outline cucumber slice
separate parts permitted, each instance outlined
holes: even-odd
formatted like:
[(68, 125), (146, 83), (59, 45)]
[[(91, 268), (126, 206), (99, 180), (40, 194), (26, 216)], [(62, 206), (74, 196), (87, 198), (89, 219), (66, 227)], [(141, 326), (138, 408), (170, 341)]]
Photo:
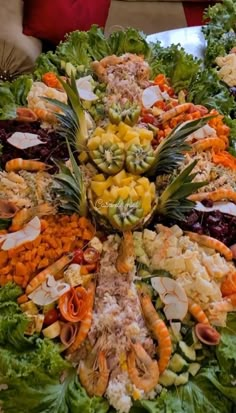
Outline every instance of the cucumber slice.
[(175, 383), (173, 383), (177, 386), (183, 385), (187, 383), (189, 380), (189, 374), (190, 373), (187, 372), (183, 373), (177, 376), (175, 380)]
[(179, 322), (170, 322), (170, 326), (171, 336), (173, 339), (173, 341), (178, 342), (182, 340), (182, 336), (180, 332), (181, 327), (181, 323)]
[(160, 384), (165, 387), (169, 387), (173, 385), (174, 384), (177, 377), (178, 377), (177, 374), (172, 371), (168, 369), (166, 369), (161, 375), (159, 379), (159, 384)]
[(197, 374), (201, 367), (202, 366), (198, 363), (191, 363), (189, 366), (189, 370), (188, 370), (191, 375), (194, 376)]
[(196, 352), (194, 348), (187, 345), (185, 342), (181, 341), (179, 343), (179, 347), (181, 355), (188, 361), (195, 361), (196, 359)]
[(189, 366), (185, 359), (179, 354), (177, 353), (175, 353), (171, 359), (169, 365), (169, 369), (175, 372), (176, 373), (183, 372), (187, 371)]

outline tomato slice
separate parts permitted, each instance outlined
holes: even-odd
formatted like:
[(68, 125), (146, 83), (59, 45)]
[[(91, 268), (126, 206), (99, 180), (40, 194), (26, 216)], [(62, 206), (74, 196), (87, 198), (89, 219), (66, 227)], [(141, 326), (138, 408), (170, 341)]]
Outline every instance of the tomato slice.
[(155, 121), (155, 117), (151, 114), (147, 113), (145, 114), (144, 114), (141, 120), (142, 122), (147, 123), (153, 124)]
[(73, 288), (73, 287), (59, 298), (59, 308), (61, 313), (65, 320), (73, 322), (77, 322), (82, 320), (86, 315), (89, 308), (89, 297), (88, 293), (84, 287), (78, 286), (80, 287)]
[(53, 308), (53, 309), (50, 310), (45, 314), (44, 323), (45, 326), (48, 326), (52, 324), (58, 320), (58, 314), (57, 310)]
[(72, 261), (72, 263), (78, 264), (80, 265), (84, 263), (84, 255), (83, 250), (79, 248), (74, 251), (74, 255)]
[(100, 257), (100, 253), (94, 248), (92, 247), (88, 247), (84, 252), (84, 258), (85, 262), (89, 264), (93, 264), (97, 262), (98, 261)]

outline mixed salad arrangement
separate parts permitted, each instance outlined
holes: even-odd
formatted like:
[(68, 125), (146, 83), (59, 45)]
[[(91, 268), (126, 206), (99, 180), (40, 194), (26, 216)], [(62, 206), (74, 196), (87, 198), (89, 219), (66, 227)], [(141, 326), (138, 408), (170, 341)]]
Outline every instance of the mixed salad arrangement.
[(100, 28), (94, 26), (87, 32), (73, 32), (52, 52), (39, 55), (34, 72), (0, 84), (0, 142), (1, 146), (0, 201), (0, 411), (11, 413), (113, 413), (194, 413), (234, 413), (236, 404), (236, 205), (236, 112), (234, 71), (236, 42), (235, 37), (236, 8), (233, 0), (225, 0), (206, 10), (205, 16), (208, 21), (203, 30), (207, 43), (204, 62), (186, 53), (179, 44), (164, 48), (159, 44), (148, 44), (145, 35), (132, 28), (113, 33), (107, 39)]

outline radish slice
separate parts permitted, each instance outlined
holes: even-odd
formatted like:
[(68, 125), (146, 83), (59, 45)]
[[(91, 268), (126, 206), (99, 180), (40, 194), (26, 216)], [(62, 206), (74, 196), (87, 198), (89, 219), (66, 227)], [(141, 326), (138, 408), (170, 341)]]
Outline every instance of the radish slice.
[(199, 211), (206, 212), (216, 211), (216, 210), (221, 212), (222, 213), (228, 214), (234, 216), (236, 216), (236, 204), (235, 204), (231, 202), (224, 201), (220, 202), (214, 202), (214, 205), (211, 207), (206, 207), (200, 202), (196, 202), (195, 209)]
[(147, 88), (143, 91), (142, 98), (142, 103), (145, 108), (151, 108), (157, 101), (161, 101), (164, 100), (162, 94), (161, 90), (160, 90), (159, 86), (155, 85), (156, 86), (151, 86)]
[(93, 101), (98, 99), (97, 95), (93, 93), (93, 87), (91, 81), (92, 81), (92, 77), (90, 76), (86, 76), (76, 80), (76, 84), (79, 95), (81, 99), (88, 101)]
[(41, 223), (39, 218), (35, 216), (30, 222), (26, 224), (24, 228), (16, 232), (0, 235), (0, 242), (4, 241), (3, 242), (1, 249), (6, 251), (19, 246), (27, 242), (33, 241), (40, 235), (41, 229)]
[(20, 132), (16, 132), (12, 134), (10, 138), (7, 139), (7, 142), (13, 146), (19, 149), (27, 149), (27, 148), (36, 146), (40, 144), (46, 144), (46, 142), (43, 142), (39, 139), (37, 134), (27, 133)]
[(221, 336), (220, 335), (213, 327), (207, 324), (199, 323), (195, 325), (195, 332), (198, 339), (203, 343), (207, 345), (218, 345), (220, 341)]
[(42, 306), (53, 303), (59, 299), (59, 297), (71, 289), (70, 285), (64, 282), (59, 280), (55, 280), (55, 279), (52, 275), (48, 275), (47, 279), (36, 289), (28, 296), (35, 304)]
[(181, 320), (186, 316), (188, 309), (188, 299), (184, 289), (178, 282), (170, 278), (166, 277), (153, 277), (151, 280), (152, 287), (158, 292), (160, 297), (164, 304), (166, 304), (163, 310), (168, 320), (178, 319)]

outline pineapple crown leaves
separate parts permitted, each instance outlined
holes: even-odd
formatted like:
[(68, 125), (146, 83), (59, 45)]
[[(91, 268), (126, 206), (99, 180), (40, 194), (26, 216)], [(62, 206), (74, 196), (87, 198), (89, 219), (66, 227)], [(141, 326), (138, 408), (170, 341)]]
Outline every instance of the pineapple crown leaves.
[(177, 220), (185, 220), (184, 212), (185, 213), (189, 212), (195, 205), (195, 202), (188, 200), (187, 197), (208, 183), (206, 181), (198, 182), (192, 182), (196, 175), (196, 173), (191, 173), (197, 163), (197, 160), (195, 160), (182, 171), (166, 188), (163, 192), (158, 199), (158, 203), (157, 205), (156, 212)]
[(64, 89), (67, 95), (68, 101), (68, 105), (55, 99), (44, 97), (42, 98), (45, 100), (61, 109), (63, 113), (55, 113), (56, 118), (59, 120), (60, 126), (59, 132), (63, 137), (68, 139), (70, 143), (74, 145), (79, 151), (85, 149), (88, 136), (88, 130), (85, 112), (82, 105), (77, 88), (75, 78), (72, 74), (70, 80), (70, 85), (59, 77), (57, 77)]
[(210, 119), (215, 116), (209, 116), (200, 119), (196, 119), (177, 126), (172, 130), (168, 137), (161, 142), (156, 151), (155, 156), (155, 160), (153, 164), (146, 174), (149, 176), (154, 176), (164, 174), (171, 174), (184, 159), (184, 152), (190, 150), (190, 145), (185, 142), (188, 136), (202, 127), (207, 124)]
[(67, 211), (73, 213), (77, 213), (81, 216), (87, 216), (87, 204), (86, 189), (83, 180), (82, 172), (77, 164), (69, 144), (67, 140), (70, 163), (71, 161), (72, 172), (63, 162), (54, 160), (54, 164), (55, 163), (59, 169), (59, 173), (54, 176), (55, 181), (59, 184), (59, 189), (57, 186), (56, 191), (60, 198), (62, 208)]

